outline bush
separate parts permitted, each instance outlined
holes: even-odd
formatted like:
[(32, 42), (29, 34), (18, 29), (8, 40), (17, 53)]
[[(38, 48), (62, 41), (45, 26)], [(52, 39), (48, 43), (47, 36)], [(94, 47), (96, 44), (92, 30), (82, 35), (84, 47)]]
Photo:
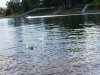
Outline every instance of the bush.
[(7, 9), (5, 13), (5, 16), (11, 15), (11, 9)]

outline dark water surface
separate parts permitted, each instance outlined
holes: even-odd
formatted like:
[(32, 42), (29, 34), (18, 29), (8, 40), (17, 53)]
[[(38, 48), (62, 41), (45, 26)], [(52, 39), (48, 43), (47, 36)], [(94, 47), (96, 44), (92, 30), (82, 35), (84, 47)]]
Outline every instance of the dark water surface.
[(41, 18), (32, 19), (10, 18), (0, 19), (0, 75), (100, 75), (100, 16), (99, 14), (95, 14), (93, 15), (78, 15), (61, 17)]

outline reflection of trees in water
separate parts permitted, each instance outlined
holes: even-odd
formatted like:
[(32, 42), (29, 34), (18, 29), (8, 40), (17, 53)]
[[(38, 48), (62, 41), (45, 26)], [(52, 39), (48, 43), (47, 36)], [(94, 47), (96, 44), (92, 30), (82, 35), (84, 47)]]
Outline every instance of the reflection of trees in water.
[(95, 23), (93, 24), (98, 24), (100, 16), (100, 15), (95, 14), (97, 15), (92, 16), (94, 15), (82, 15), (84, 16), (80, 15), (69, 16), (61, 17), (55, 17), (49, 18), (45, 18), (39, 19), (41, 18), (36, 19), (32, 19), (27, 22), (30, 23), (35, 23), (33, 24), (43, 23), (46, 30), (47, 29), (53, 29), (55, 27), (64, 27), (72, 29), (76, 29), (83, 28), (86, 22), (86, 24), (88, 24)]
[(65, 17), (54, 17), (52, 18), (45, 18), (44, 21), (45, 29), (52, 29), (56, 27), (57, 28), (62, 27), (66, 27), (66, 24)]
[(59, 27), (74, 28), (72, 29), (77, 28), (81, 28), (83, 27), (79, 24), (83, 24), (82, 16), (67, 16), (63, 17), (59, 17), (49, 18), (45, 18), (44, 20), (45, 28), (47, 29), (51, 29), (56, 25)]
[(90, 26), (98, 25), (100, 22), (99, 18), (100, 20), (100, 15), (99, 14), (95, 14), (93, 15), (83, 15), (84, 25), (87, 26), (92, 27)]
[(70, 28), (75, 29), (83, 28), (83, 26), (79, 24), (83, 24), (82, 16), (78, 15), (76, 16), (70, 16), (67, 18), (68, 22), (66, 23), (69, 25), (66, 25)]
[(94, 18), (94, 24), (98, 25), (100, 22), (100, 15), (96, 15), (95, 13)]
[(34, 24), (38, 24), (42, 23), (42, 20), (44, 19), (40, 18), (35, 18), (31, 19), (24, 19), (24, 24), (27, 25), (28, 24), (29, 25)]
[(86, 15), (80, 16), (82, 15), (72, 16), (59, 17), (45, 18), (37, 18), (29, 19), (15, 18), (8, 21), (8, 23), (9, 25), (20, 26), (24, 24), (25, 25), (38, 24), (42, 24), (40, 23), (44, 24), (45, 29), (51, 29), (55, 27), (55, 26), (58, 27), (64, 27), (74, 29), (83, 28), (83, 25), (98, 24), (100, 22), (99, 18), (100, 20), (100, 15), (94, 14), (96, 15)]
[(53, 29), (55, 25), (58, 25), (60, 21), (58, 20), (60, 19), (54, 18), (45, 18), (44, 21), (44, 27), (45, 29), (49, 29), (49, 30)]
[(40, 24), (44, 21), (41, 21), (44, 19), (40, 18), (36, 18), (30, 19), (16, 18), (14, 18), (10, 20), (9, 19), (8, 24), (11, 25), (17, 26), (26, 25), (39, 24)]
[(17, 26), (21, 26), (22, 24), (22, 18), (12, 18), (14, 19), (10, 19), (8, 22), (9, 25)]
[(23, 25), (23, 19), (21, 18), (13, 18), (8, 21), (8, 25), (12, 26), (11, 27), (11, 29), (9, 33), (7, 34), (10, 34), (14, 37), (9, 38), (11, 39), (11, 43), (14, 45), (8, 47), (11, 47), (12, 51), (13, 51), (17, 54), (21, 52), (23, 51), (21, 50), (25, 50), (24, 47), (25, 49), (24, 45), (25, 47), (24, 38), (23, 40), (24, 31), (22, 26), (20, 25)]
[(14, 18), (14, 25), (17, 26), (21, 26), (22, 24), (22, 18)]
[(85, 26), (88, 22), (88, 15), (87, 14), (83, 14), (83, 18), (84, 24)]

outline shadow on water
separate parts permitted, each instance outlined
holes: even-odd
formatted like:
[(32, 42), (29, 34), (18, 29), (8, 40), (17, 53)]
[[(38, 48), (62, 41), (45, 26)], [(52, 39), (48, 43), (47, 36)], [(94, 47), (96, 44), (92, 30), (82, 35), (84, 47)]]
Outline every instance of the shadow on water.
[(8, 23), (8, 24), (16, 27), (24, 25), (23, 24), (23, 19), (21, 18), (13, 18), (9, 20)]
[[(46, 24), (46, 27), (50, 27), (50, 26), (54, 25), (58, 25), (60, 27), (65, 27), (70, 29), (81, 28), (82, 28), (82, 26), (78, 25), (82, 23), (83, 25), (83, 21), (82, 18), (83, 20), (82, 16), (68, 16), (66, 17), (62, 17), (48, 18), (44, 19), (44, 23)], [(77, 19), (76, 20), (76, 18), (77, 18)], [(48, 29), (49, 28), (47, 28), (47, 29)]]
[(100, 15), (95, 14), (93, 15), (83, 15), (84, 26), (89, 27), (93, 26), (98, 25), (100, 24)]
[(58, 25), (60, 28), (60, 26), (63, 27), (63, 26), (69, 28), (69, 29), (73, 29), (84, 28), (82, 27), (86, 24), (90, 25), (89, 24), (93, 23), (94, 24), (98, 24), (100, 22), (99, 17), (100, 19), (100, 15), (96, 14), (92, 15), (83, 14), (85, 15), (76, 15), (72, 16), (58, 17), (44, 18), (28, 19), (18, 18), (14, 18), (9, 20), (8, 23), (10, 25), (18, 26), (25, 25), (39, 24), (44, 23), (45, 26), (46, 24), (45, 28), (48, 27), (47, 29), (51, 27), (50, 26), (54, 25)]

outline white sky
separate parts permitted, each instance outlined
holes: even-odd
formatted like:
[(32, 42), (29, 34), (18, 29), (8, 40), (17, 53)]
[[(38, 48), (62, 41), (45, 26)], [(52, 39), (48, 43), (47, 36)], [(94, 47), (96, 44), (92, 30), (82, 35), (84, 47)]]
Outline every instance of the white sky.
[(0, 0), (0, 7), (6, 7), (6, 2), (11, 0)]

